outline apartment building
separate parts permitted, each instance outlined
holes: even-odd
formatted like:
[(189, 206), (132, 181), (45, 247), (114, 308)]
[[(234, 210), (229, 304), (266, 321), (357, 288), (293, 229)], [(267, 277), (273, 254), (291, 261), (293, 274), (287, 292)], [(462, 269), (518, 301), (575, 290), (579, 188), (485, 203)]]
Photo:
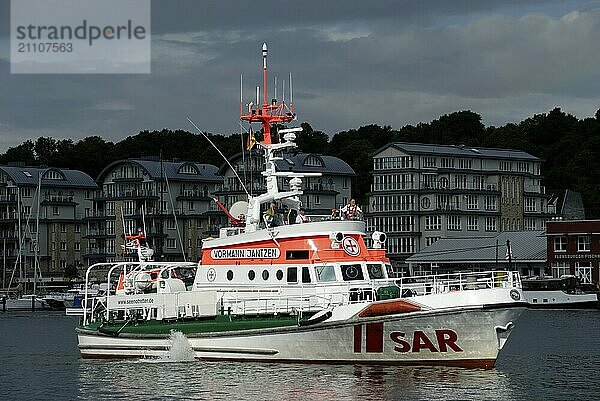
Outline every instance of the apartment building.
[(86, 228), (82, 223), (84, 211), (92, 206), (91, 198), (98, 186), (90, 176), (80, 171), (55, 168), (29, 167), (19, 163), (0, 166), (0, 249), (2, 253), (3, 275), (6, 279), (6, 285), (13, 277), (13, 285), (16, 277), (29, 282), (34, 277), (34, 266), (38, 260), (42, 280), (51, 277), (61, 278), (68, 264), (77, 267), (83, 264), (84, 245), (82, 240), (86, 233)]
[(540, 230), (545, 228), (544, 222), (554, 216), (554, 210), (547, 205), (549, 197), (541, 183), (541, 159), (519, 150), (468, 147), (464, 146), (405, 143), (389, 143), (373, 154), (373, 181), (368, 203), (368, 231), (381, 230), (388, 234), (387, 248), (391, 258), (398, 264), (403, 262), (407, 257), (432, 244), (440, 238), (489, 235), (493, 236), (503, 231)]
[[(351, 179), (356, 175), (353, 169), (344, 161), (336, 157), (317, 154), (295, 152), (297, 153), (284, 153), (281, 159), (275, 161), (278, 171), (291, 171), (295, 173), (321, 173), (320, 177), (306, 177), (302, 179), (303, 195), (299, 196), (308, 215), (317, 216), (330, 216), (332, 208), (338, 208), (345, 205), (349, 202), (351, 194)], [(264, 168), (264, 156), (259, 152), (253, 151), (234, 155), (229, 161), (235, 170), (233, 170), (225, 163), (218, 172), (224, 177), (223, 189), (216, 193), (222, 202), (229, 207), (237, 201), (248, 199), (241, 185), (242, 181), (249, 193), (256, 195), (266, 192), (264, 176), (260, 175)], [(278, 181), (280, 190), (289, 190), (289, 183), (281, 176)]]
[(85, 210), (86, 240), (86, 264), (90, 265), (97, 262), (130, 259), (135, 256), (124, 252), (124, 234), (134, 233), (140, 228), (145, 228), (149, 243), (155, 252), (155, 260), (198, 260), (203, 238), (217, 233), (219, 228), (224, 221), (224, 215), (217, 209), (211, 194), (222, 188), (223, 179), (218, 173), (218, 168), (214, 165), (176, 161), (162, 161), (157, 158), (119, 160), (110, 164), (97, 177), (99, 188), (93, 196), (93, 204)]

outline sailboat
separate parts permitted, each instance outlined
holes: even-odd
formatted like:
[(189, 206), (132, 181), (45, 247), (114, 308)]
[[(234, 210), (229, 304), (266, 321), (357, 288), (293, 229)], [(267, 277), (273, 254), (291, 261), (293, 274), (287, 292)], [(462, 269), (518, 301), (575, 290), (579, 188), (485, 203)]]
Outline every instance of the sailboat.
[[(36, 228), (35, 239), (31, 234), (29, 222), (31, 216), (30, 212), (26, 220), (22, 225), (22, 206), (20, 190), (18, 190), (17, 195), (18, 253), (9, 284), (9, 288), (13, 281), (15, 272), (19, 270), (19, 283), (14, 291), (9, 291), (6, 295), (5, 306), (8, 311), (43, 310), (51, 309), (46, 301), (36, 293), (40, 270), (39, 261), (39, 225), (41, 182), (42, 173), (40, 170), (36, 195), (37, 200), (36, 223)], [(33, 284), (32, 293), (28, 294), (22, 293), (27, 290), (24, 285), (26, 272), (26, 264), (23, 264), (23, 252), (25, 237), (28, 230), (34, 242), (33, 279)], [(22, 228), (25, 227), (25, 232)]]

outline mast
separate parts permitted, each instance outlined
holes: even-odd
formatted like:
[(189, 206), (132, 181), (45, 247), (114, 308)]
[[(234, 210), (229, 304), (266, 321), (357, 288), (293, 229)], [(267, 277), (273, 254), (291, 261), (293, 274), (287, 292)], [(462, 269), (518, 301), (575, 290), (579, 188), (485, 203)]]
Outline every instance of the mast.
[(39, 267), (39, 225), (40, 203), (41, 191), (42, 171), (40, 171), (38, 175), (37, 201), (36, 209), (36, 231), (34, 253), (34, 273), (33, 294), (36, 295), (37, 285), (38, 275), (37, 275)]
[(250, 103), (245, 115), (243, 110), (241, 110), (240, 119), (245, 121), (261, 123), (263, 130), (264, 140), (260, 143), (267, 145), (272, 144), (271, 129), (273, 125), (281, 123), (287, 123), (293, 121), (296, 117), (291, 107), (289, 112), (286, 112), (285, 102), (279, 103), (276, 98), (271, 99), (270, 103), (268, 102), (267, 91), (267, 59), (268, 51), (267, 44), (263, 43), (262, 49), (263, 69), (262, 105), (260, 102), (259, 95), (259, 87), (257, 87), (257, 95), (256, 104)]
[(18, 231), (18, 239), (19, 243), (18, 252), (18, 260), (17, 262), (19, 266), (19, 283), (23, 283), (23, 288), (25, 291), (25, 287), (23, 271), (22, 250), (22, 237), (21, 214), (21, 206), (20, 187), (17, 186), (17, 209)]

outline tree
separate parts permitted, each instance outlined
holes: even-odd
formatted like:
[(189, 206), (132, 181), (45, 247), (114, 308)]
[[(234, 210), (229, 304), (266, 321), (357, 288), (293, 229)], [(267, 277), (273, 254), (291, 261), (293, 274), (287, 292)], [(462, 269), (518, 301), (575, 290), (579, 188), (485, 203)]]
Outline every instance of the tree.
[(27, 140), (20, 145), (8, 149), (4, 155), (0, 158), (0, 162), (4, 164), (11, 162), (22, 162), (28, 165), (35, 165), (36, 161), (34, 153), (34, 145), (31, 140)]
[(36, 141), (34, 147), (35, 156), (38, 162), (39, 163), (45, 165), (51, 165), (54, 157), (57, 151), (57, 141), (50, 137), (39, 137)]
[(304, 152), (309, 153), (322, 153), (326, 152), (328, 147), (329, 137), (324, 132), (318, 131), (314, 131), (309, 123), (304, 122), (300, 126), (304, 129), (297, 135), (296, 142), (298, 148)]

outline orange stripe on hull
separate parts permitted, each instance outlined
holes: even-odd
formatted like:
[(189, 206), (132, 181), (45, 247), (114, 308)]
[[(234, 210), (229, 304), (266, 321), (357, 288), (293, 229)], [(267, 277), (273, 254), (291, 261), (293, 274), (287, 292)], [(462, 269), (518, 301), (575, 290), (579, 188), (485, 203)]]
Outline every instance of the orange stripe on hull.
[[(356, 256), (350, 256), (343, 250), (341, 246), (337, 249), (331, 249), (331, 240), (326, 236), (318, 236), (295, 238), (285, 238), (278, 240), (279, 248), (279, 257), (266, 259), (237, 259), (233, 258), (223, 259), (214, 259), (211, 253), (213, 250), (232, 249), (272, 248), (276, 246), (272, 240), (264, 240), (220, 247), (206, 247), (202, 252), (201, 265), (259, 265), (311, 263), (336, 262), (356, 263), (360, 261), (375, 262), (389, 262), (384, 249), (368, 249), (360, 235), (348, 235), (356, 240), (360, 249), (360, 253)], [(286, 259), (286, 251), (302, 251), (308, 251), (308, 259)]]
[(370, 317), (390, 315), (420, 311), (421, 309), (420, 307), (411, 303), (404, 301), (398, 300), (393, 301), (375, 303), (370, 305), (364, 309), (359, 313), (359, 317)]

